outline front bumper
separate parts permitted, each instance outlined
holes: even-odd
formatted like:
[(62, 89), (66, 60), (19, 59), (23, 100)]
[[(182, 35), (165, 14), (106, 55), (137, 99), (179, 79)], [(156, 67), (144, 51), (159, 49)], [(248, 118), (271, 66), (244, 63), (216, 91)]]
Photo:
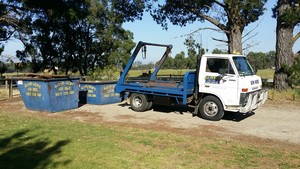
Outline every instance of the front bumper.
[(258, 91), (251, 93), (248, 95), (248, 99), (244, 100), (246, 101), (246, 104), (242, 107), (241, 107), (239, 111), (242, 113), (247, 113), (252, 111), (256, 109), (260, 106), (264, 104), (268, 97), (268, 91), (266, 90), (262, 90)]

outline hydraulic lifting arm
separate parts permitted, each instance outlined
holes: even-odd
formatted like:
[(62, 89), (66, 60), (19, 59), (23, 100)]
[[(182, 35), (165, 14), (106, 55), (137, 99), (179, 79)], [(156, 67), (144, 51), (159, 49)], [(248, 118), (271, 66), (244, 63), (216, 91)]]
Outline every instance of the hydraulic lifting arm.
[(124, 83), (126, 76), (131, 68), (140, 50), (142, 49), (142, 52), (145, 52), (144, 56), (145, 54), (146, 56), (146, 46), (153, 46), (162, 47), (166, 47), (166, 50), (156, 67), (154, 71), (151, 75), (150, 80), (155, 80), (156, 75), (160, 69), (162, 64), (163, 64), (166, 59), (171, 51), (172, 47), (173, 47), (172, 45), (168, 45), (151, 43), (144, 42), (140, 41), (137, 45), (126, 66), (120, 77), (116, 86), (116, 92), (123, 92), (117, 87)]

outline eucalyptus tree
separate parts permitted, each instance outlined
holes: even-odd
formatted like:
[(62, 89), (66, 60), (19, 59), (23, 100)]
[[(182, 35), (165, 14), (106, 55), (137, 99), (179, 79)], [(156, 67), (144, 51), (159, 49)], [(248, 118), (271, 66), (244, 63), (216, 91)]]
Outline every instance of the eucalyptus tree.
[(276, 35), (277, 33), (276, 44), (275, 64), (274, 87), (280, 90), (292, 87), (290, 82), (289, 84), (289, 75), (293, 74), (291, 67), (296, 61), (295, 55), (293, 53), (292, 49), (295, 43), (300, 37), (300, 32), (293, 34), (294, 28), (300, 24), (300, 0), (278, 0), (276, 5), (273, 11), (274, 16), (277, 20)]
[(227, 40), (215, 39), (228, 44), (228, 53), (238, 52), (242, 53), (242, 38), (245, 27), (254, 22), (258, 20), (259, 16), (263, 15), (264, 9), (264, 5), (267, 0), (209, 0), (193, 1), (171, 0), (166, 0), (165, 3), (157, 5), (156, 8), (153, 4), (151, 12), (154, 19), (165, 28), (168, 27), (167, 23), (168, 19), (174, 25), (184, 26), (189, 23), (194, 23), (196, 20), (201, 22), (208, 21), (218, 28), (209, 28), (225, 33)]

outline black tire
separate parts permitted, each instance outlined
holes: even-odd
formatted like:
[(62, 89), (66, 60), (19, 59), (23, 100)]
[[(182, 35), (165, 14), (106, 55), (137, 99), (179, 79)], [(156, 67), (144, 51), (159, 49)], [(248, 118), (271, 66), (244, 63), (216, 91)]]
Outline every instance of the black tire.
[(148, 105), (147, 110), (151, 110), (153, 105), (153, 101), (148, 101)]
[(130, 97), (130, 102), (131, 108), (135, 111), (141, 112), (146, 111), (149, 105), (148, 100), (147, 102), (147, 97), (145, 95), (136, 93), (132, 93)]
[(208, 120), (214, 121), (218, 121), (224, 116), (224, 112), (223, 107), (221, 103), (218, 98), (217, 98), (213, 96), (206, 96), (200, 101), (199, 112), (201, 117)]

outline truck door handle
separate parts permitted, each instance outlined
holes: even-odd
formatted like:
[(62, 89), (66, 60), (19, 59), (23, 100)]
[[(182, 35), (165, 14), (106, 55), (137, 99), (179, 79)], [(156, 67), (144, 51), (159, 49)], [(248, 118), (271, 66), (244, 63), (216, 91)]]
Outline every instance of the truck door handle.
[(209, 85), (205, 85), (205, 87), (211, 87)]

